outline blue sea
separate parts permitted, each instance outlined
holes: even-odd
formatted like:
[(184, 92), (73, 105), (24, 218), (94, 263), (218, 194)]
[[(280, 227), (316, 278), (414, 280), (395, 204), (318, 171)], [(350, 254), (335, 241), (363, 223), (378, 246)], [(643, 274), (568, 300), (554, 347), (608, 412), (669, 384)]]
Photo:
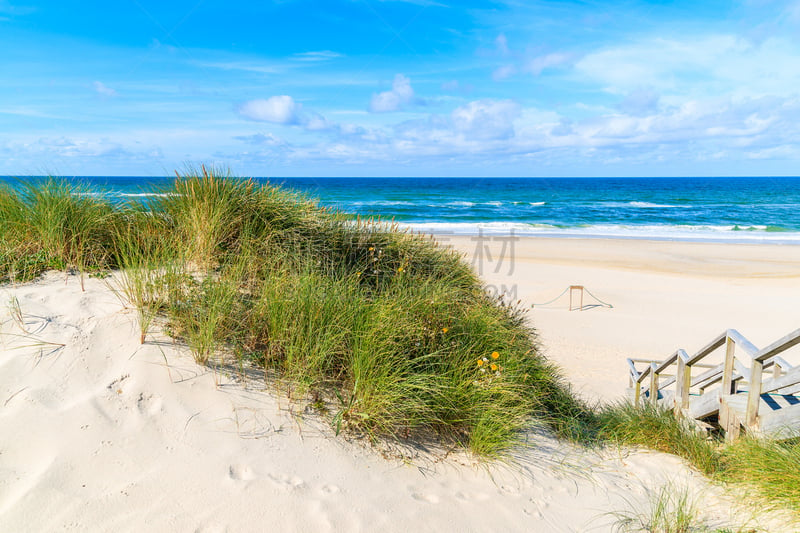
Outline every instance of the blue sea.
[[(302, 192), (323, 205), (340, 211), (391, 220), (426, 233), (475, 235), (481, 233), (561, 237), (649, 239), (716, 242), (800, 244), (800, 177), (714, 178), (284, 178), (258, 179)], [(173, 180), (169, 177), (77, 177), (70, 178), (87, 185), (97, 194), (120, 200), (151, 197)]]

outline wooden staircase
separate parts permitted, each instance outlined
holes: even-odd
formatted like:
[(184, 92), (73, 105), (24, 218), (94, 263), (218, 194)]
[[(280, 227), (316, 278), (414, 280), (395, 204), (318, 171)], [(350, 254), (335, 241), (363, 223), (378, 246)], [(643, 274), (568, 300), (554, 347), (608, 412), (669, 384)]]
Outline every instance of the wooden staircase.
[[(800, 365), (792, 366), (780, 354), (800, 343), (800, 328), (760, 350), (735, 330), (726, 330), (691, 357), (681, 348), (663, 361), (629, 358), (630, 399), (637, 405), (645, 401), (672, 408), (676, 416), (686, 416), (721, 428), (728, 439), (735, 439), (741, 432), (783, 440), (800, 436)], [(709, 362), (721, 347), (725, 347), (723, 361), (717, 365)]]

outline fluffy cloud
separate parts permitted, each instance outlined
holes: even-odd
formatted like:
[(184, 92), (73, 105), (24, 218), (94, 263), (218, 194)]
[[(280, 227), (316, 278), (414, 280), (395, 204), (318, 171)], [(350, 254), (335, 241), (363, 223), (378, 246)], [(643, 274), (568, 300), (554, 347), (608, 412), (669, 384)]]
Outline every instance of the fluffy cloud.
[(732, 35), (718, 34), (682, 39), (652, 39), (604, 49), (588, 54), (575, 63), (576, 72), (584, 82), (598, 85), (610, 93), (624, 94), (643, 86), (651, 87), (663, 95), (670, 94), (683, 99), (713, 97), (724, 96), (757, 97), (769, 94), (787, 96), (796, 93), (800, 80), (800, 46), (797, 41), (779, 38), (770, 38), (758, 43)]
[(369, 110), (374, 113), (398, 111), (410, 103), (414, 100), (414, 91), (408, 78), (401, 74), (397, 74), (393, 80), (392, 90), (379, 93), (373, 95), (369, 105)]
[(271, 97), (267, 99), (257, 99), (248, 101), (241, 105), (238, 110), (239, 115), (249, 120), (291, 125), (299, 123), (300, 105), (296, 103), (292, 97), (287, 95), (280, 95)]
[(471, 102), (454, 110), (451, 115), (453, 126), (456, 131), (471, 138), (484, 139), (507, 139), (514, 136), (514, 120), (520, 116), (521, 107), (517, 103), (510, 100), (495, 101), (491, 100), (480, 100)]

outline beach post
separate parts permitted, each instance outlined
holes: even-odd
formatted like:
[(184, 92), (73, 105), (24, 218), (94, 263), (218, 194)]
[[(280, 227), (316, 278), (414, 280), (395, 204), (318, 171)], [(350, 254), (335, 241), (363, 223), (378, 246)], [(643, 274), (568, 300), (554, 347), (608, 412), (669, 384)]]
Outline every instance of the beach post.
[(657, 372), (658, 367), (658, 363), (652, 361), (650, 371), (650, 378), (649, 397), (651, 405), (655, 406), (658, 402), (659, 390), (659, 376)]
[[(583, 312), (583, 304), (584, 286), (580, 285), (570, 285), (569, 289), (570, 293), (570, 298), (569, 311), (573, 311), (574, 309), (578, 309)], [(580, 291), (580, 307), (576, 308), (573, 307), (573, 291)]]
[(674, 414), (678, 416), (682, 415), (689, 406), (689, 394), (691, 386), (691, 366), (687, 364), (689, 360), (689, 356), (684, 350), (680, 349), (677, 354), (677, 365), (676, 382), (677, 388), (674, 406)]

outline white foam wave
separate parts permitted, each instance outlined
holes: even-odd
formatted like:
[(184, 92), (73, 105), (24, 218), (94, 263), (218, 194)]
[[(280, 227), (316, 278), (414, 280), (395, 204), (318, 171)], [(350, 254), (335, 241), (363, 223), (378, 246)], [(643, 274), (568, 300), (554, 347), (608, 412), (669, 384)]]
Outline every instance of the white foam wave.
[(689, 208), (693, 206), (688, 205), (662, 204), (640, 201), (618, 202), (611, 201), (609, 202), (603, 202), (599, 205), (606, 207), (615, 207), (619, 208), (624, 207), (642, 208), (646, 209), (661, 208)]
[(646, 225), (638, 226), (616, 225), (597, 225), (565, 228), (546, 224), (533, 224), (510, 222), (493, 222), (459, 223), (428, 222), (400, 224), (414, 231), (442, 235), (505, 235), (551, 237), (661, 240), (709, 242), (800, 244), (800, 232), (774, 232), (766, 231), (766, 226), (750, 226), (745, 228), (729, 225), (681, 225)]

